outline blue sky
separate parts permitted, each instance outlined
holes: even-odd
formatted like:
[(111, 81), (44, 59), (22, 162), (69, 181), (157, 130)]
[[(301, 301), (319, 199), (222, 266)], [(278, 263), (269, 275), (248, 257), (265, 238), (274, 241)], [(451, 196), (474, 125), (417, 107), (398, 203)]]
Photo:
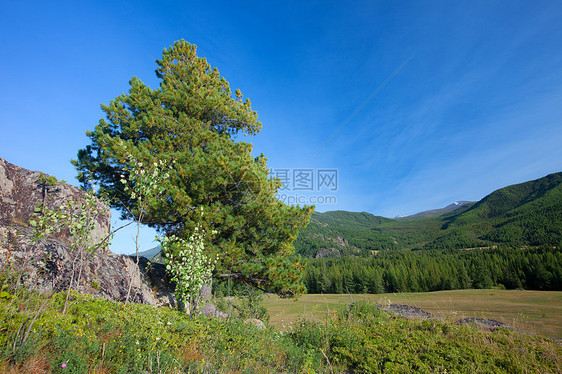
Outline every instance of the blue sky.
[[(334, 169), (339, 173), (337, 191), (284, 191), (289, 196), (334, 196), (336, 204), (317, 204), (317, 211), (342, 209), (392, 217), (444, 206), (458, 200), (478, 200), (499, 187), (538, 178), (562, 169), (562, 3), (556, 1), (340, 1), (254, 1), (238, 2), (139, 1), (3, 2), (0, 14), (0, 83), (0, 157), (25, 168), (42, 171), (76, 184), (76, 172), (69, 161), (89, 142), (84, 131), (92, 129), (103, 116), (100, 106), (128, 90), (128, 80), (135, 75), (154, 88), (158, 85), (154, 60), (161, 57), (162, 50), (181, 38), (197, 45), (199, 55), (207, 58), (231, 84), (251, 100), (263, 124), (263, 131), (251, 139), (256, 153), (265, 153), (273, 170)], [(132, 253), (132, 232), (125, 232), (115, 239), (114, 252)], [(154, 246), (153, 233), (143, 232), (142, 250)]]

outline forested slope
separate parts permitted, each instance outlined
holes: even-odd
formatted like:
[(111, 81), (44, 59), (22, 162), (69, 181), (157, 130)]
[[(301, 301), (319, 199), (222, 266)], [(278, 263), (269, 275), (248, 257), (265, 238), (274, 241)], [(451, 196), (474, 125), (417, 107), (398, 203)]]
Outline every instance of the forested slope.
[(476, 203), (464, 205), (457, 209), (437, 217), (403, 220), (395, 220), (370, 214), (339, 211), (313, 214), (309, 226), (301, 232), (295, 243), (296, 251), (306, 257), (329, 257), (350, 255), (369, 256), (381, 250), (410, 249), (461, 249), (502, 245), (513, 247), (534, 246), (560, 246), (562, 239), (562, 173), (555, 173), (536, 180), (509, 186), (495, 191)]

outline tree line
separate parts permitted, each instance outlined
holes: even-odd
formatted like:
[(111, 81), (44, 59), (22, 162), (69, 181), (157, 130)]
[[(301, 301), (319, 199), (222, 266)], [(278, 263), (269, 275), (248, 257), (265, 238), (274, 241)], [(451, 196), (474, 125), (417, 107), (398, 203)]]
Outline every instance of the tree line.
[(373, 293), (398, 292), (428, 292), (432, 291), (477, 288), (490, 288), (496, 286), (512, 289), (562, 290), (562, 250), (544, 246), (539, 248), (529, 249), (516, 249), (506, 248), (463, 250), (382, 251), (377, 255), (369, 258), (355, 257), (328, 258), (308, 259), (304, 281), (308, 293)]

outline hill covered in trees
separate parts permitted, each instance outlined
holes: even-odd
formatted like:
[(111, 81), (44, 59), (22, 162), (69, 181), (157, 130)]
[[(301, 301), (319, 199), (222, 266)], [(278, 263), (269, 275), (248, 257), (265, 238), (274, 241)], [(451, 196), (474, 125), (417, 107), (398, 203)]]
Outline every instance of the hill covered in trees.
[(393, 223), (392, 219), (373, 215), (365, 212), (358, 213), (343, 211), (333, 211), (324, 213), (313, 213), (308, 227), (301, 231), (294, 245), (297, 252), (306, 257), (330, 257), (348, 255), (370, 254), (372, 250), (389, 249), (397, 249), (397, 243), (391, 235), (375, 229), (386, 223)]
[(420, 219), (397, 220), (373, 215), (365, 212), (359, 213), (340, 211), (312, 214), (310, 224), (300, 234), (295, 243), (296, 251), (306, 257), (336, 257), (350, 255), (368, 257), (382, 250), (411, 249), (463, 249), (485, 247), (493, 247), (500, 245), (509, 247), (540, 246), (560, 247), (562, 240), (562, 173), (555, 173), (536, 180), (510, 186), (497, 190), (475, 203), (464, 204), (455, 210), (448, 211), (436, 217), (426, 217), (422, 214)]

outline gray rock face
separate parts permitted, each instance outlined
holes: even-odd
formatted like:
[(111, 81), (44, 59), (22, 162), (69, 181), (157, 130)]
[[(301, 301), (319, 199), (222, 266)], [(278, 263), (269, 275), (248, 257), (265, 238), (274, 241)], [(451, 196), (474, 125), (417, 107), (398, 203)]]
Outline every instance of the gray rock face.
[[(61, 182), (53, 186), (46, 183), (41, 182), (42, 173), (34, 171), (27, 170), (12, 164), (0, 158), (0, 224), (5, 225), (17, 224), (25, 226), (33, 214), (38, 204), (42, 203), (50, 209), (58, 210), (69, 198), (79, 202), (83, 200), (84, 193), (80, 189)], [(97, 243), (106, 238), (110, 231), (111, 214), (108, 206), (100, 202), (100, 209), (103, 213), (96, 217), (95, 227), (91, 235), (92, 244)], [(63, 243), (69, 243), (69, 232), (63, 232), (56, 236)]]
[(258, 319), (252, 318), (248, 319), (247, 318), (244, 322), (245, 324), (249, 324), (253, 325), (259, 330), (265, 330), (266, 328), (264, 322)]
[(429, 319), (442, 320), (442, 319), (430, 313), (428, 313), (423, 310), (419, 308), (407, 305), (395, 304), (385, 305), (387, 306), (377, 305), (376, 308), (382, 310), (400, 315), (402, 317), (409, 319)]
[(489, 331), (493, 332), (499, 328), (505, 328), (514, 331), (523, 332), (523, 331), (515, 329), (509, 325), (495, 320), (489, 319), (477, 318), (472, 317), (468, 318), (464, 318), (454, 322), (459, 325), (472, 325), (476, 326), (479, 330)]
[(336, 257), (340, 257), (341, 255), (341, 251), (335, 248), (324, 248), (326, 249), (321, 249), (316, 253), (315, 258), (321, 258)]
[[(132, 282), (130, 301), (154, 305), (175, 305), (163, 264), (148, 264), (148, 260), (142, 257), (137, 267), (133, 257), (113, 254), (107, 249), (99, 250), (93, 255), (87, 254), (81, 258), (74, 252), (69, 250), (69, 233), (61, 232), (37, 243), (33, 242), (30, 238), (32, 230), (27, 224), (38, 204), (42, 202), (52, 209), (57, 209), (69, 199), (80, 201), (84, 198), (84, 192), (75, 187), (62, 183), (50, 187), (41, 182), (41, 173), (27, 170), (11, 164), (0, 158), (0, 270), (10, 269), (14, 277), (14, 282), (43, 293), (66, 290), (72, 278), (73, 269), (83, 268), (81, 272), (74, 272), (80, 282), (72, 287), (80, 292), (119, 301), (125, 301), (130, 283)], [(96, 223), (90, 244), (93, 245), (106, 238), (110, 230), (110, 209), (103, 204), (103, 213), (96, 217)]]
[(0, 227), (0, 239), (3, 243), (0, 249), (0, 262), (2, 268), (9, 268), (16, 276), (13, 282), (42, 293), (48, 293), (52, 291), (62, 291), (67, 289), (72, 277), (74, 261), (75, 278), (80, 277), (78, 282), (74, 281), (73, 288), (79, 292), (118, 301), (126, 301), (129, 284), (132, 280), (131, 294), (128, 301), (158, 306), (175, 304), (173, 296), (169, 290), (167, 277), (164, 267), (159, 264), (148, 264), (148, 260), (141, 258), (138, 266), (139, 272), (133, 258), (125, 255), (117, 255), (105, 252), (98, 252), (92, 255), (86, 254), (83, 258), (83, 268), (80, 274), (81, 259), (71, 252), (68, 245), (56, 239), (45, 239), (34, 245), (29, 238), (32, 230), (22, 227)]

